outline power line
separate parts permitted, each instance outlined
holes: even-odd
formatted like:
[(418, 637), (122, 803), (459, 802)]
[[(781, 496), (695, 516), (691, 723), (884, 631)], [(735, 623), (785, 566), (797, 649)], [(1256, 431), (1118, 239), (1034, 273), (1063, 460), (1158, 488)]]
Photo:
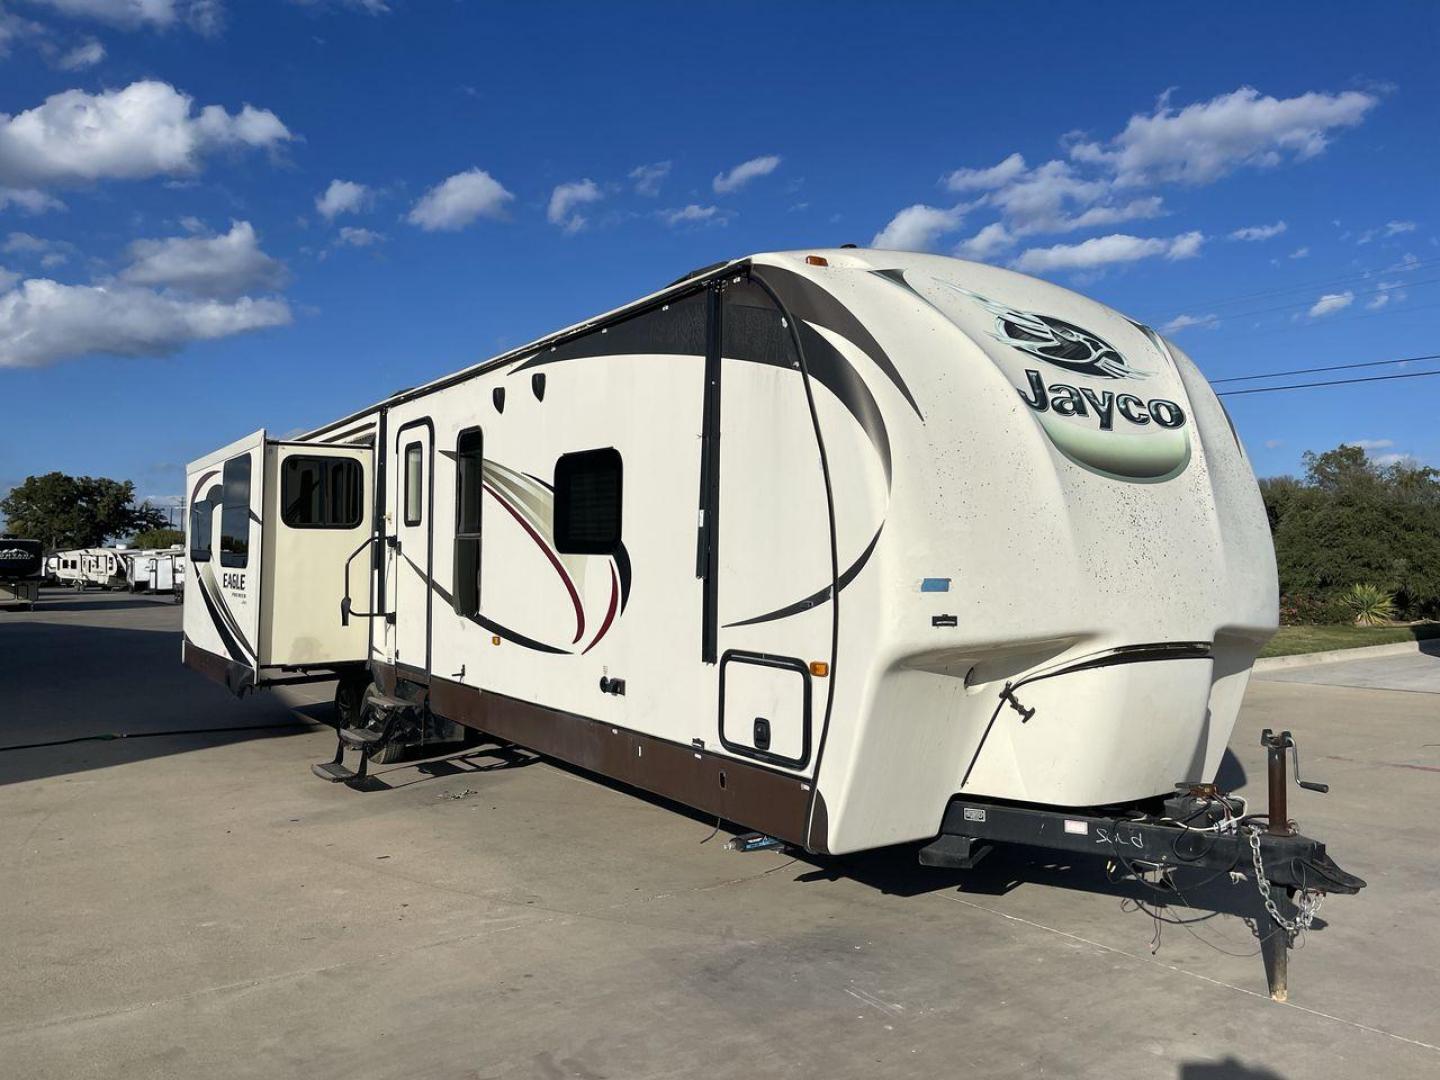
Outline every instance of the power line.
[(1241, 381), (1252, 381), (1303, 374), (1401, 364), (1440, 359), (1440, 353), (1396, 359), (1344, 364), (1280, 371), (1236, 377), (1219, 378), (1210, 380), (1211, 385)]
[[(1408, 263), (1397, 263), (1383, 269), (1362, 271), (1338, 277), (1307, 282), (1302, 284), (1236, 295), (1218, 300), (1198, 301), (1187, 305), (1186, 309), (1174, 309), (1163, 313), (1169, 316), (1177, 315), (1189, 309), (1226, 307), (1249, 301), (1324, 288), (1372, 278), (1387, 274), (1403, 274), (1440, 262), (1440, 257), (1417, 259)], [(1239, 317), (1233, 314), (1226, 317)]]
[(1413, 378), (1440, 375), (1440, 370), (1429, 371), (1316, 382), (1293, 384), (1270, 387), (1237, 390), (1220, 392), (1217, 396), (1238, 396), (1300, 389)]

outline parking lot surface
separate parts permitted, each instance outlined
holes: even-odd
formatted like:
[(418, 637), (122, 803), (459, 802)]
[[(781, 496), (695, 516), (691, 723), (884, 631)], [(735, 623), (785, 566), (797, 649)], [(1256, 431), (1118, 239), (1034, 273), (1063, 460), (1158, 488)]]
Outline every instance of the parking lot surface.
[(1263, 802), (1262, 727), (1293, 729), (1306, 773), (1333, 785), (1328, 797), (1292, 790), (1291, 814), (1369, 887), (1359, 897), (1331, 897), (1290, 964), (1290, 1003), (1270, 1002), (1251, 922), (1260, 909), (1250, 882), (1180, 880), (1183, 899), (1108, 878), (1104, 860), (998, 854), (970, 873), (922, 869), (908, 850), (837, 859), (726, 851), (717, 823), (511, 749), (485, 745), (434, 760), (379, 767), (388, 790), (359, 793), (312, 778), (308, 766), (334, 752), (323, 685), (235, 700), (179, 665), (179, 608), (151, 598), (47, 592), (35, 614), (0, 614), (0, 747), (118, 734), (133, 736), (0, 751), (0, 1075), (26, 1078), (367, 1077), (1078, 1077), (1246, 1080), (1440, 1076), (1440, 929), (1434, 916), (1440, 836), (1433, 809), (1440, 776), (1440, 697), (1428, 693), (1267, 677), (1252, 683), (1222, 779)]

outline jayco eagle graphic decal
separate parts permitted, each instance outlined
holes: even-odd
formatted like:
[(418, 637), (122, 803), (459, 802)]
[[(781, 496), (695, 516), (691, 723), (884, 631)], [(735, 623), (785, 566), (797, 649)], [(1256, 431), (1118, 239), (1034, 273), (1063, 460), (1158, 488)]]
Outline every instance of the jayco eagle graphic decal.
[[(1094, 315), (1104, 332), (1068, 319), (1007, 303), (947, 281), (913, 271), (887, 270), (875, 273), (926, 301), (975, 341), (1003, 373), (1057, 451), (1075, 465), (1108, 478), (1132, 482), (1160, 482), (1178, 476), (1188, 465), (1191, 453), (1182, 383), (1161, 340), (1145, 327), (1099, 308)], [(989, 341), (1001, 343), (1001, 350), (986, 345)]]
[(995, 316), (995, 328), (989, 335), (995, 339), (1054, 365), (1088, 376), (1111, 379), (1143, 379), (1151, 377), (1155, 372), (1134, 369), (1115, 347), (1099, 336), (1068, 322), (1051, 316), (1018, 310), (957, 286), (951, 286), (955, 291), (971, 298)]

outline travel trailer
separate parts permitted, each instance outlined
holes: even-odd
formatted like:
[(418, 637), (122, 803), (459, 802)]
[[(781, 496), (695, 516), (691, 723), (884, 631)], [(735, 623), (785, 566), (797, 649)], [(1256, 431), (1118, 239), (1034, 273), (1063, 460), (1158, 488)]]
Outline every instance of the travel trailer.
[(0, 607), (22, 607), (32, 611), (39, 595), (39, 585), (44, 573), (45, 563), (41, 541), (0, 536)]
[(184, 549), (178, 547), (164, 550), (135, 550), (127, 553), (127, 584), (130, 592), (175, 593), (183, 579)]
[[(339, 676), (340, 746), (319, 774), (359, 784), (375, 754), (469, 727), (825, 854), (919, 841), (922, 862), (968, 866), (996, 841), (1105, 852), (1122, 820), (1128, 859), (1165, 864), (1181, 821), (1207, 823), (1215, 860), (1232, 867), (1241, 855), (1240, 805), (1212, 788), (1256, 655), (1277, 625), (1277, 576), (1267, 520), (1248, 458), (1222, 405), (1189, 357), (1149, 327), (1063, 288), (1002, 269), (930, 255), (838, 249), (756, 256), (707, 268), (634, 303), (286, 440), (257, 431), (190, 465), (184, 662), (240, 691), (297, 679)], [(1347, 892), (1359, 888), (1311, 839), (1264, 835), (1271, 881)]]
[(59, 583), (80, 590), (93, 586), (105, 589), (125, 588), (128, 584), (128, 553), (122, 549), (86, 548), (58, 552), (51, 557), (54, 579)]

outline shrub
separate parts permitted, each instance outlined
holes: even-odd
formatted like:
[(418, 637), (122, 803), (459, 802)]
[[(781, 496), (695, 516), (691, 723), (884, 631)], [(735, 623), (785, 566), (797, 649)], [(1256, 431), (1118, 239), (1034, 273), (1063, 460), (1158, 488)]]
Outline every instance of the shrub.
[(1362, 626), (1377, 626), (1390, 622), (1394, 618), (1396, 611), (1395, 598), (1393, 594), (1377, 586), (1366, 584), (1355, 584), (1344, 594), (1343, 599), (1346, 606), (1353, 614), (1355, 623)]
[(1281, 625), (1330, 625), (1351, 623), (1355, 616), (1341, 598), (1332, 594), (1297, 592), (1283, 595), (1280, 600), (1279, 619)]

